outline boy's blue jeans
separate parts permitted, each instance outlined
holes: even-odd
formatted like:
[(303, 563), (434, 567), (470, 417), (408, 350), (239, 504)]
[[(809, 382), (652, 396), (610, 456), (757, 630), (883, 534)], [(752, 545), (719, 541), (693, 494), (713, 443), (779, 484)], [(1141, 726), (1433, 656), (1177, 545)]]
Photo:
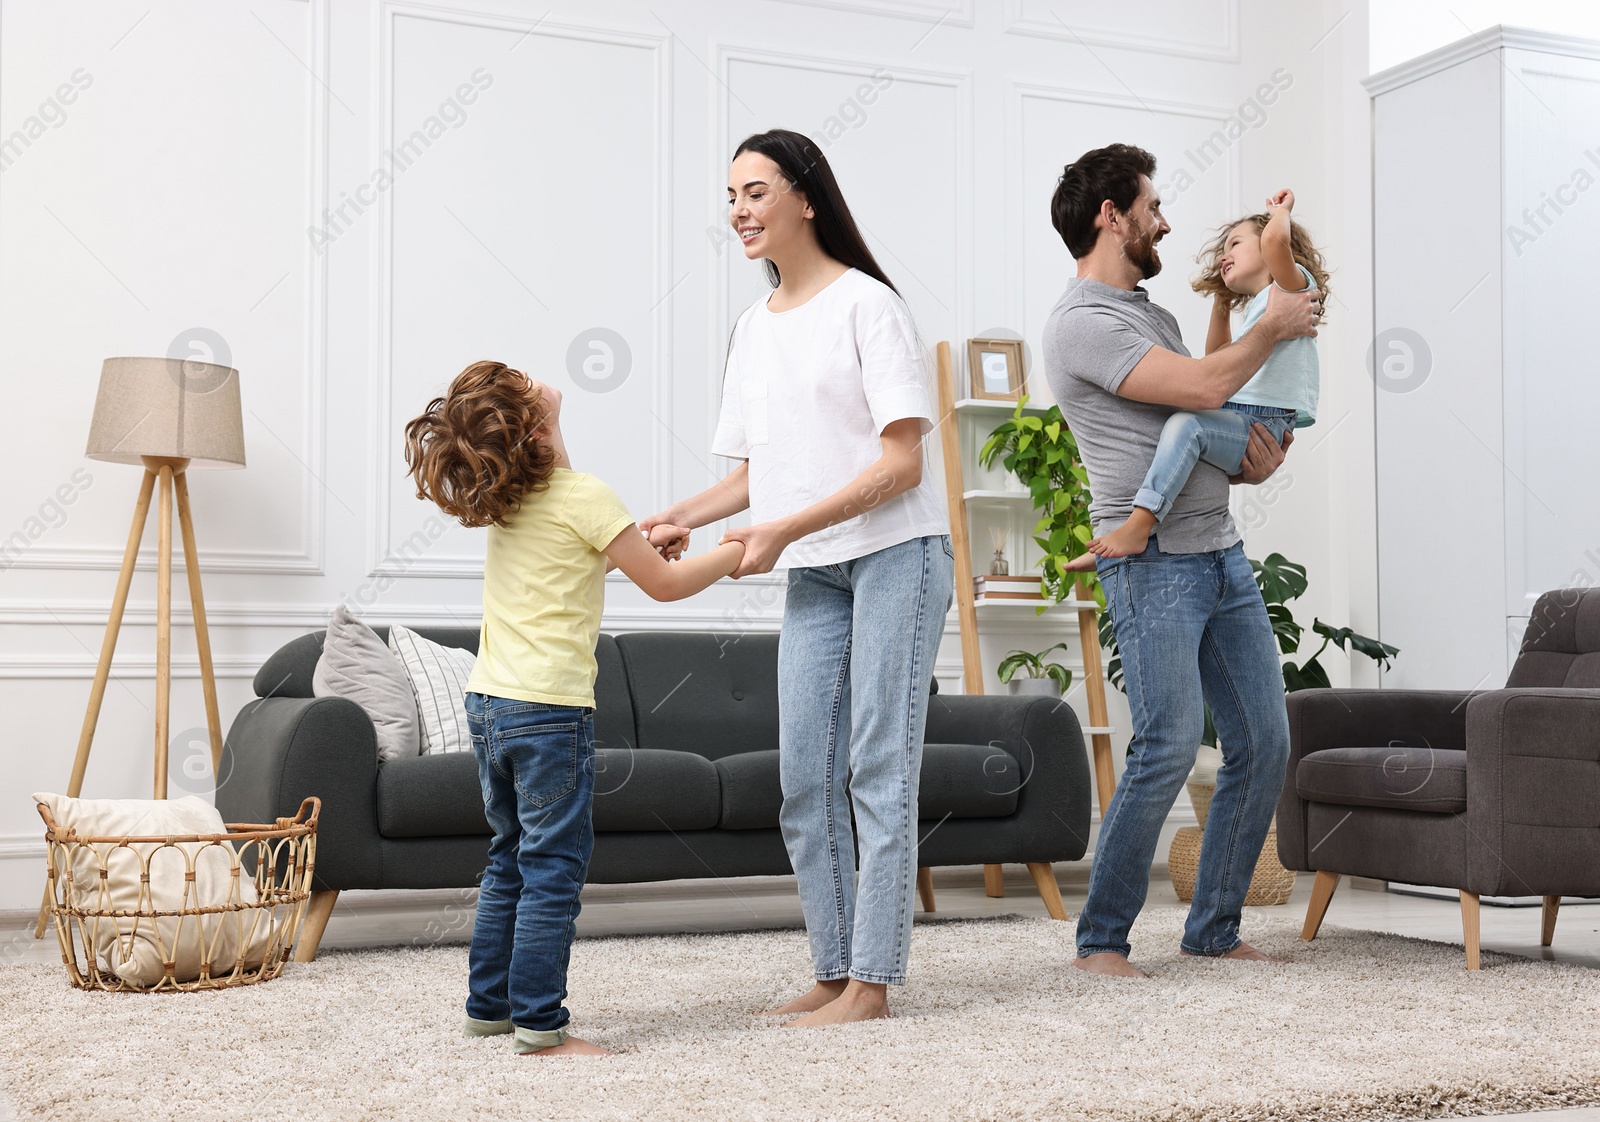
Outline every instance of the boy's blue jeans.
[(519, 1050), (552, 1047), (566, 1040), (569, 1012), (563, 1007), (571, 945), (593, 843), (591, 811), (594, 781), (593, 709), (549, 705), (467, 693), (465, 706), (488, 822), (494, 832), (481, 885), (469, 958), (468, 1017), (481, 1022), (511, 1021)]
[(779, 651), (781, 826), (798, 884), (816, 977), (903, 985), (908, 960), (916, 869), (919, 782), (930, 681), (953, 590), (953, 551), (948, 535), (918, 537), (839, 564), (790, 569)]
[(1096, 845), (1087, 899), (1077, 923), (1077, 954), (1129, 953), (1128, 932), (1144, 903), (1159, 833), (1195, 760), (1203, 732), (1203, 700), (1211, 709), (1224, 759), (1205, 826), (1196, 886), (1180, 947), (1189, 953), (1216, 957), (1237, 948), (1242, 905), (1283, 784), (1289, 749), (1288, 723), (1278, 649), (1251, 566), (1239, 543), (1220, 551), (1163, 555), (1154, 537), (1142, 554), (1097, 562), (1122, 661), (1133, 734), (1125, 770), (1107, 810)]
[(1295, 428), (1296, 410), (1229, 402), (1222, 409), (1173, 413), (1164, 425), (1154, 456), (1133, 505), (1149, 510), (1159, 521), (1165, 516), (1199, 459), (1233, 475), (1240, 471), (1253, 423), (1262, 423), (1280, 444), (1284, 433)]

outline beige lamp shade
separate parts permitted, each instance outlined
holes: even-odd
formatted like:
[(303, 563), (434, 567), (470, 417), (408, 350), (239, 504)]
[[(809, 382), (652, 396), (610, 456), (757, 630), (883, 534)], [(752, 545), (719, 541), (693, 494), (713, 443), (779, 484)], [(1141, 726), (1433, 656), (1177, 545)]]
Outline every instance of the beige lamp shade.
[(238, 371), (229, 367), (178, 358), (115, 357), (104, 360), (86, 452), (91, 459), (139, 465), (145, 456), (186, 458), (191, 468), (237, 468), (245, 465)]

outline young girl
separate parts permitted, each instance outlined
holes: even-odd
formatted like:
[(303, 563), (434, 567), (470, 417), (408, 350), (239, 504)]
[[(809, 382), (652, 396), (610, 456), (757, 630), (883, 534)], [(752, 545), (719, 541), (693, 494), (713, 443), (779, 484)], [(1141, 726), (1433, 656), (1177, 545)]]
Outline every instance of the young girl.
[(615, 492), (593, 475), (572, 471), (560, 429), (561, 393), (497, 362), (477, 361), (406, 427), (406, 457), (419, 494), (468, 527), (489, 526), (479, 652), (467, 686), (466, 710), (488, 820), (494, 834), (481, 884), (470, 954), (465, 1032), (472, 1037), (513, 1033), (516, 1053), (601, 1055), (605, 1050), (568, 1034), (569, 1012), (563, 1007), (570, 950), (592, 845), (594, 655), (603, 603), (604, 573), (614, 565), (656, 600), (679, 600), (734, 572), (744, 552), (736, 542), (670, 566), (635, 525)]
[[(1314, 337), (1304, 336), (1277, 342), (1260, 369), (1221, 410), (1174, 413), (1165, 424), (1150, 468), (1134, 501), (1134, 511), (1120, 527), (1087, 543), (1087, 552), (1067, 565), (1068, 570), (1093, 570), (1096, 557), (1113, 558), (1143, 553), (1150, 535), (1184, 485), (1197, 460), (1204, 460), (1233, 476), (1239, 472), (1253, 423), (1261, 423), (1280, 444), (1286, 431), (1314, 424), (1319, 392), (1319, 365)], [(1230, 342), (1230, 313), (1245, 304), (1241, 335), (1249, 331), (1265, 310), (1271, 284), (1293, 292), (1313, 287), (1327, 297), (1327, 274), (1323, 259), (1304, 228), (1292, 223), (1293, 192), (1285, 189), (1266, 199), (1267, 211), (1225, 226), (1202, 254), (1203, 273), (1192, 285), (1197, 292), (1214, 297), (1206, 350), (1209, 354)]]
[(762, 260), (772, 289), (739, 317), (731, 339), (713, 453), (740, 461), (722, 482), (646, 521), (646, 527), (699, 527), (749, 508), (755, 525), (727, 532), (747, 549), (736, 576), (788, 568), (779, 658), (781, 825), (797, 880), (815, 967), (811, 990), (773, 1012), (804, 1015), (794, 1024), (809, 1026), (887, 1016), (887, 986), (904, 982), (912, 926), (919, 782), (930, 678), (953, 589), (953, 559), (945, 502), (924, 457), (923, 436), (933, 427), (924, 356), (906, 307), (864, 243), (821, 148), (799, 133), (779, 129), (747, 138), (734, 155), (728, 185), (730, 220), (750, 260)]

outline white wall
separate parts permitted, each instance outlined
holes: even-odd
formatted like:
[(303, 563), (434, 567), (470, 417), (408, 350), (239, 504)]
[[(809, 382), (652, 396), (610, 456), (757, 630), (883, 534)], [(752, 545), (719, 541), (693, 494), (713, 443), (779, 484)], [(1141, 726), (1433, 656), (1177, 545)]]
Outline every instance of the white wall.
[(1371, 5), (1370, 70), (1375, 73), (1500, 24), (1535, 30), (1600, 39), (1600, 7), (1589, 0), (1382, 0)]
[[(225, 724), (250, 697), (249, 676), (269, 653), (347, 599), (376, 621), (476, 622), (482, 535), (450, 527), (411, 495), (400, 454), (400, 427), (469, 360), (495, 355), (566, 387), (573, 459), (612, 481), (638, 515), (709, 484), (725, 467), (707, 454), (730, 316), (760, 291), (760, 275), (723, 233), (725, 160), (744, 133), (783, 124), (821, 138), (868, 237), (931, 341), (1016, 329), (1037, 352), (1039, 327), (1073, 264), (1048, 223), (1047, 201), (1062, 163), (1116, 139), (1152, 146), (1171, 190), (1167, 270), (1152, 286), (1200, 350), (1207, 308), (1185, 284), (1205, 233), (1287, 184), (1336, 265), (1339, 300), (1324, 337), (1325, 422), (1296, 450), (1274, 494), (1239, 500), (1254, 556), (1277, 548), (1313, 569), (1312, 611), (1360, 626), (1370, 622), (1370, 388), (1361, 367), (1365, 257), (1364, 6), (1274, 5), (1255, 0), (1110, 6), (1075, 0), (752, 0), (745, 4), (477, 0), (419, 5), (339, 0), (266, 0), (253, 6), (159, 0), (150, 5), (7, 3), (0, 53), (0, 134), (37, 133), (7, 157), (0, 185), (0, 368), (13, 418), (0, 535), (19, 542), (0, 573), (0, 701), (8, 718), (0, 815), (0, 909), (32, 906), (42, 850), (27, 792), (65, 786), (139, 473), (81, 457), (102, 357), (191, 351), (196, 327), (226, 342), (210, 356), (241, 369), (249, 467), (192, 479)], [(154, 667), (154, 560), (138, 575), (84, 793), (140, 797), (149, 791)], [(782, 588), (753, 578), (679, 605), (655, 605), (623, 581), (610, 584), (606, 628), (775, 628)], [(210, 793), (193, 638), (184, 604), (174, 638), (173, 789)], [(607, 392), (588, 392), (572, 376), (603, 329), (626, 342), (632, 362)], [(1071, 637), (1070, 620), (1046, 615), (985, 639), (985, 659)], [(953, 616), (937, 669), (946, 688), (960, 689)], [(431, 126), (437, 134), (396, 161), (388, 153)], [(1271, 105), (1256, 92), (1280, 75)]]

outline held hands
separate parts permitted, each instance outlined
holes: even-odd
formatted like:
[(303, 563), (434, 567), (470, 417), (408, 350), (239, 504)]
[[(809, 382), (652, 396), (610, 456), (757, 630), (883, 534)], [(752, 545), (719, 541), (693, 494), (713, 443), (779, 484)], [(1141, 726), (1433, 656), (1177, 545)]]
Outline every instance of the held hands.
[(687, 548), (691, 532), (689, 528), (676, 525), (653, 516), (640, 524), (641, 530), (646, 533), (651, 545), (668, 561), (679, 560)]
[(731, 577), (737, 579), (748, 575), (766, 573), (771, 571), (785, 547), (795, 538), (778, 522), (769, 522), (749, 526), (729, 529), (718, 544), (739, 543), (744, 547), (743, 558)]
[(1285, 188), (1266, 198), (1266, 205), (1269, 210), (1281, 207), (1287, 211), (1292, 212), (1295, 201), (1294, 193), (1289, 189)]

